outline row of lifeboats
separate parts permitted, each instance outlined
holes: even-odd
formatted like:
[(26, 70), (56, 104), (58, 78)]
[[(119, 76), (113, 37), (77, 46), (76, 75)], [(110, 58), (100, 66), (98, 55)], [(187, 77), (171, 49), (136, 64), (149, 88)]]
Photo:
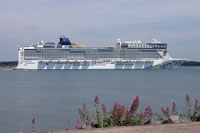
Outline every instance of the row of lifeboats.
[(117, 63), (122, 63), (120, 62), (125, 63), (150, 63), (154, 61), (148, 60), (115, 60), (117, 61), (113, 61)]
[(45, 63), (48, 62), (50, 63), (51, 62), (63, 63), (66, 62), (92, 62), (92, 60), (41, 60), (38, 62), (42, 62), (40, 63), (45, 62)]
[[(41, 60), (38, 62), (43, 63), (41, 62), (48, 63), (52, 63), (50, 62), (58, 63), (62, 63), (75, 62), (79, 63), (80, 62), (86, 62), (84, 63), (91, 62), (106, 62), (108, 61), (104, 61), (100, 60), (102, 61), (96, 60)], [(154, 61), (150, 60), (114, 60), (110, 61), (112, 62), (115, 63), (113, 62), (120, 63), (151, 63)]]

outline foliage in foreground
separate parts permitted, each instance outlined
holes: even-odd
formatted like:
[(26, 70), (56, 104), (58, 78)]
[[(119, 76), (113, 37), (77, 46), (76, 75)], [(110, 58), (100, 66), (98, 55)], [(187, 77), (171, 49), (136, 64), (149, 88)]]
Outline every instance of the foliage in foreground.
[[(190, 97), (187, 93), (186, 98), (186, 106), (183, 108), (185, 109), (185, 113), (179, 114), (175, 102), (172, 103), (172, 106), (171, 113), (169, 107), (165, 108), (161, 108), (162, 116), (157, 113), (153, 112), (151, 107), (146, 107), (144, 112), (140, 111), (141, 112), (138, 112), (139, 102), (139, 98), (138, 96), (134, 99), (132, 104), (130, 108), (126, 107), (125, 106), (118, 103), (115, 103), (112, 109), (108, 112), (106, 107), (102, 102), (101, 104), (98, 94), (95, 98), (95, 106), (94, 104), (96, 111), (94, 116), (91, 120), (90, 114), (85, 103), (83, 103), (83, 107), (78, 109), (79, 114), (80, 116), (80, 120), (77, 120), (77, 124), (80, 126), (75, 126), (75, 129), (80, 129), (89, 126), (89, 127), (98, 128), (102, 128), (116, 126), (129, 126), (140, 125), (144, 125), (149, 123), (155, 119), (164, 123), (165, 125), (164, 121), (169, 120), (170, 116), (178, 116), (183, 119), (189, 120), (195, 122), (200, 121), (200, 108), (199, 104), (198, 99), (196, 99), (193, 107), (190, 99)], [(32, 133), (35, 133), (35, 123), (36, 119), (34, 117), (32, 120)], [(64, 130), (73, 130), (72, 128), (68, 128)]]
[(160, 115), (156, 113), (153, 113), (152, 108), (149, 106), (145, 108), (144, 112), (140, 111), (141, 112), (138, 112), (139, 102), (139, 98), (138, 96), (134, 99), (132, 104), (130, 108), (126, 107), (125, 106), (118, 103), (115, 103), (113, 107), (110, 111), (107, 111), (107, 110), (106, 106), (102, 103), (101, 103), (99, 98), (97, 94), (94, 101), (95, 103), (96, 112), (95, 113), (94, 118), (91, 119), (89, 112), (85, 103), (83, 105), (83, 109), (79, 108), (78, 111), (80, 116), (80, 120), (77, 121), (78, 124), (81, 124), (81, 126), (90, 126), (98, 128), (102, 128), (116, 126), (126, 126), (143, 125), (147, 123), (156, 117), (156, 121), (157, 120), (163, 121), (171, 116), (178, 116), (184, 119), (190, 120), (193, 121), (200, 121), (200, 106), (198, 105), (198, 101), (196, 98), (193, 111), (192, 110), (192, 106), (189, 95), (187, 93), (186, 98), (186, 112), (187, 113), (179, 114), (174, 101), (172, 105), (171, 113), (168, 106), (165, 110), (165, 108), (161, 108), (163, 115)]

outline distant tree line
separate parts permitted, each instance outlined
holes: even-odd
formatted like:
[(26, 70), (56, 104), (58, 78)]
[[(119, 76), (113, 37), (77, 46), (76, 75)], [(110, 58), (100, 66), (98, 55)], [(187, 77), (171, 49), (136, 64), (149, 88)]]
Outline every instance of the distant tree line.
[(0, 62), (0, 66), (2, 67), (13, 66), (17, 66), (18, 62), (16, 61), (2, 61), (4, 62)]
[(200, 66), (200, 62), (194, 61), (187, 61), (183, 63), (182, 66)]

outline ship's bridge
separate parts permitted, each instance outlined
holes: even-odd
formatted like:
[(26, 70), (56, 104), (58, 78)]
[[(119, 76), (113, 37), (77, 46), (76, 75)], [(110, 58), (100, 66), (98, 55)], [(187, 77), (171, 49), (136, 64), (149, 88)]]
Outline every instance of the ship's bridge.
[(122, 43), (120, 39), (118, 39), (117, 42), (117, 46), (121, 46), (119, 47), (124, 48), (139, 49), (167, 49), (167, 44), (165, 43), (160, 42), (155, 39), (154, 40), (153, 38), (151, 43), (143, 43), (139, 40), (130, 41), (126, 41)]
[(167, 44), (163, 43), (158, 43), (160, 44), (156, 43), (130, 43), (132, 44), (128, 44), (128, 48), (138, 48), (143, 49), (141, 48), (148, 49), (166, 49), (167, 48)]

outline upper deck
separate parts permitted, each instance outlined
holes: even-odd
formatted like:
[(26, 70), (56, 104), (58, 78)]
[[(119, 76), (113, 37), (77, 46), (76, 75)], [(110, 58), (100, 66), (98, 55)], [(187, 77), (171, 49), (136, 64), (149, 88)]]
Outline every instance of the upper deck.
[[(81, 60), (89, 59), (93, 60), (100, 59), (134, 59), (138, 60), (143, 59), (157, 59), (162, 58), (166, 56), (167, 50), (166, 51), (167, 45), (167, 44), (159, 42), (145, 43), (141, 43), (141, 41), (126, 41), (122, 43), (118, 39), (116, 47), (80, 47), (74, 43), (74, 46), (70, 41), (69, 43), (69, 39), (66, 39), (67, 43), (63, 42), (63, 43), (59, 42), (57, 46), (56, 43), (48, 42), (47, 43), (41, 42), (38, 44), (27, 47), (21, 47), (21, 51), (23, 48), (24, 54), (24, 59), (27, 60), (36, 60), (47, 59), (51, 60), (58, 59), (83, 59)], [(64, 41), (64, 38), (59, 40)]]
[(67, 44), (59, 42), (56, 46), (56, 43), (54, 42), (45, 42), (45, 43), (42, 41), (35, 45), (30, 46), (26, 47), (23, 48), (26, 49), (38, 49), (43, 48), (48, 49), (46, 48), (63, 49), (94, 49), (98, 49), (96, 50), (102, 49), (106, 50), (121, 49), (167, 49), (167, 44), (165, 43), (160, 42), (154, 39), (153, 40), (151, 43), (142, 43), (141, 41), (137, 40), (133, 41), (129, 41), (121, 42), (121, 40), (119, 39), (117, 40), (116, 47), (84, 47), (84, 45), (82, 44), (73, 43), (69, 42), (69, 38), (68, 40), (67, 38), (68, 42)]

